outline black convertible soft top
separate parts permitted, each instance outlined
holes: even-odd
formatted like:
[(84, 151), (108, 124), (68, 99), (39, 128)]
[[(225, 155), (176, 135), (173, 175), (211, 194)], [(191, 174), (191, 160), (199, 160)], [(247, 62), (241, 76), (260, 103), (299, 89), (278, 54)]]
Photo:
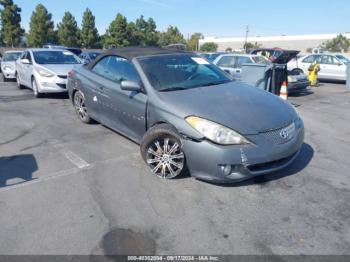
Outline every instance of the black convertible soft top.
[(102, 53), (94, 62), (89, 64), (87, 68), (93, 68), (96, 63), (104, 57), (107, 56), (113, 55), (125, 58), (125, 59), (132, 60), (133, 58), (147, 56), (173, 54), (186, 53), (185, 51), (175, 50), (166, 49), (157, 47), (146, 47), (136, 46), (134, 47), (125, 47), (113, 49), (110, 49)]

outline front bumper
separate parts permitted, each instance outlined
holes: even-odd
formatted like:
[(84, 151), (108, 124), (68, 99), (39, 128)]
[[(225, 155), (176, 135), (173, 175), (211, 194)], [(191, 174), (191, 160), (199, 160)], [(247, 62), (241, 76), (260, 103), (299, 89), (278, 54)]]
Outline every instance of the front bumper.
[(14, 79), (16, 78), (16, 74), (15, 70), (5, 69), (4, 68), (0, 71), (2, 71), (4, 77), (8, 79)]
[[(245, 136), (249, 139), (254, 140), (255, 144), (243, 146), (222, 146), (214, 144), (209, 141), (205, 140), (199, 142), (187, 139), (184, 139), (184, 145), (183, 149), (186, 156), (187, 165), (192, 176), (203, 180), (221, 183), (230, 183), (243, 181), (257, 176), (277, 171), (286, 167), (296, 159), (304, 142), (304, 127), (301, 121), (301, 126), (297, 128), (294, 137), (286, 143), (280, 144), (272, 144), (263, 137), (258, 135), (254, 136)], [(224, 166), (231, 166), (231, 171), (228, 175), (224, 174)]]
[(62, 77), (57, 76), (51, 77), (50, 78), (37, 76), (36, 77), (38, 88), (40, 93), (62, 93), (67, 92), (67, 79)]

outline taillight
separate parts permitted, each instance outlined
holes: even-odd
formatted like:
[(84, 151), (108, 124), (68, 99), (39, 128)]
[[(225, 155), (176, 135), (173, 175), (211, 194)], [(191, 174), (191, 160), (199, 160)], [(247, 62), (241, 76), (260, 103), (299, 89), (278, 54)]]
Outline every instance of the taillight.
[(72, 77), (74, 75), (74, 71), (72, 70), (70, 71), (69, 71), (67, 75), (68, 77)]

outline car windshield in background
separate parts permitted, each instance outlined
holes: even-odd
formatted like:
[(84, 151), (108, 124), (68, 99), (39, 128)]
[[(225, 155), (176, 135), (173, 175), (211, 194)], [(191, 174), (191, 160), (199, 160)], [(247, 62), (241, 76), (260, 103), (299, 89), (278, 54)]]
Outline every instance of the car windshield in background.
[(217, 57), (221, 55), (222, 54), (216, 53), (214, 54), (200, 54), (200, 56), (208, 60), (209, 62), (213, 62)]
[(81, 62), (79, 58), (72, 53), (67, 51), (35, 51), (33, 52), (34, 58), (37, 64), (80, 64)]
[(102, 53), (89, 53), (90, 58), (94, 60), (95, 59), (97, 59), (95, 58), (101, 54)]
[(172, 91), (207, 86), (211, 86), (226, 83), (232, 81), (232, 79), (218, 68), (211, 64), (201, 57), (195, 55), (185, 54), (179, 55), (164, 55), (151, 57), (139, 58), (139, 61), (148, 79), (154, 88), (159, 91)]
[(348, 64), (350, 61), (350, 59), (342, 55), (336, 55), (337, 58), (342, 62), (346, 64)]
[(3, 57), (3, 61), (6, 62), (10, 62), (15, 61), (21, 56), (22, 52), (17, 52), (15, 53), (5, 53)]
[(251, 58), (253, 59), (255, 63), (260, 64), (266, 65), (270, 63), (270, 61), (266, 58), (262, 56), (256, 56)]

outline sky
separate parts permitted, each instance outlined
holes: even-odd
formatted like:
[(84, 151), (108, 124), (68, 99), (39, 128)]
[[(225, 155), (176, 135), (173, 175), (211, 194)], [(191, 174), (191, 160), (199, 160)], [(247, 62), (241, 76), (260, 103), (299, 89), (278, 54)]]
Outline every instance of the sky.
[(291, 1), (279, 0), (243, 0), (239, 1), (233, 0), (219, 0), (215, 1), (209, 0), (13, 0), (22, 10), (22, 26), (28, 31), (30, 17), (37, 4), (42, 3), (53, 16), (53, 20), (57, 24), (62, 18), (65, 11), (71, 11), (80, 26), (83, 12), (87, 7), (92, 10), (96, 18), (96, 25), (100, 33), (104, 33), (118, 12), (126, 16), (129, 21), (133, 21), (141, 15), (153, 18), (156, 22), (159, 30), (163, 31), (170, 25), (178, 26), (186, 38), (192, 33), (200, 32), (206, 36), (226, 37), (245, 36), (246, 27), (249, 26), (249, 36), (256, 36), (335, 33), (350, 32), (350, 0), (295, 0)]

